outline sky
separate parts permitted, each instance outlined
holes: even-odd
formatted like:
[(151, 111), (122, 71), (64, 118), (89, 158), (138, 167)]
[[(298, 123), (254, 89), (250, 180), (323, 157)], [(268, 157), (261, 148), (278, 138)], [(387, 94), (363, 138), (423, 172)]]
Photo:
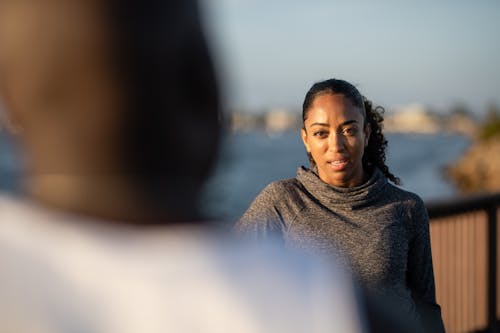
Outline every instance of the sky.
[(376, 103), (390, 109), (399, 106), (418, 103), (439, 111), (461, 104), (466, 106), (472, 111), (482, 113), (491, 102), (500, 105), (500, 0), (443, 0), (431, 1), (383, 0), (377, 1), (333, 0), (202, 0), (209, 42), (214, 53), (223, 89), (223, 97), (228, 108), (252, 111), (281, 107), (299, 110), (305, 93), (314, 82), (334, 77), (347, 80), (356, 85), (362, 94)]

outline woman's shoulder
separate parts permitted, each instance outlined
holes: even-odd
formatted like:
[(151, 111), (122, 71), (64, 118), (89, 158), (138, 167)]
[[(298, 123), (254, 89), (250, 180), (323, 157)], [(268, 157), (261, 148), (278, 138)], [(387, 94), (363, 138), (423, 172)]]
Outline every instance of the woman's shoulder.
[(304, 192), (303, 188), (299, 181), (295, 178), (290, 178), (288, 179), (284, 179), (271, 182), (260, 192), (253, 202), (252, 206), (258, 205), (262, 207), (269, 207), (271, 206), (277, 209), (283, 208), (287, 210), (294, 211), (301, 208), (303, 204), (303, 200)]
[(393, 200), (401, 203), (409, 208), (414, 208), (419, 209), (424, 207), (424, 202), (422, 198), (417, 194), (413, 192), (404, 189), (393, 184), (387, 183), (386, 190), (386, 194)]
[(387, 197), (395, 209), (396, 208), (400, 215), (399, 215), (402, 220), (406, 221), (410, 227), (413, 234), (420, 234), (424, 231), (428, 230), (428, 216), (424, 202), (418, 194), (401, 188), (392, 184), (388, 184), (387, 189), (388, 194)]

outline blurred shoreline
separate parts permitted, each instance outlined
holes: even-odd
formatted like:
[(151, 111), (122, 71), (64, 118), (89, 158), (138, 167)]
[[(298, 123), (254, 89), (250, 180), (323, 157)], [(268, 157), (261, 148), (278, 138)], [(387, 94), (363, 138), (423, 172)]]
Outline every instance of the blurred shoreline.
[[(424, 135), (455, 134), (467, 137), (470, 141), (470, 147), (459, 156), (444, 167), (443, 176), (453, 183), (459, 194), (463, 194), (500, 191), (500, 125), (500, 109), (494, 104), (490, 105), (483, 120), (462, 105), (458, 105), (445, 112), (432, 110), (420, 104), (412, 104), (395, 108), (383, 113), (384, 121), (384, 132), (388, 134), (420, 134)], [(276, 108), (257, 112), (234, 111), (227, 114), (225, 120), (225, 126), (231, 133), (243, 133), (262, 132), (272, 136), (301, 129), (302, 123), (301, 114), (298, 110), (293, 111), (281, 108)], [(488, 139), (483, 139), (486, 134)]]
[[(476, 136), (479, 121), (474, 114), (462, 107), (457, 107), (447, 112), (437, 112), (427, 108), (419, 104), (413, 104), (395, 108), (383, 113), (384, 121), (384, 131), (387, 133), (408, 133), (429, 134), (446, 133), (461, 134), (471, 138)], [(264, 131), (269, 134), (276, 134), (287, 131), (300, 129), (302, 125), (301, 112), (282, 108), (271, 108), (271, 109), (252, 112), (236, 110), (226, 113), (224, 120), (224, 126), (232, 132), (245, 132)]]

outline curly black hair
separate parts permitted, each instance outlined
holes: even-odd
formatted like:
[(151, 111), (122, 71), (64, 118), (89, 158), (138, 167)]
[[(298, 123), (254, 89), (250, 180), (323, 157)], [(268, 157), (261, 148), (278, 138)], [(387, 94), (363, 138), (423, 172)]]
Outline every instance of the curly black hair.
[[(352, 102), (354, 106), (358, 107), (361, 111), (364, 118), (364, 126), (370, 125), (371, 129), (371, 134), (362, 159), (363, 167), (366, 172), (371, 174), (376, 167), (391, 181), (397, 185), (401, 185), (401, 180), (390, 172), (389, 168), (386, 164), (386, 150), (388, 143), (382, 132), (383, 126), (383, 117), (384, 109), (380, 106), (373, 107), (372, 102), (368, 100), (359, 92), (357, 88), (347, 81), (335, 79), (331, 79), (315, 83), (309, 90), (306, 95), (303, 103), (302, 118), (304, 124), (309, 110), (316, 97), (325, 94), (342, 94)], [(316, 165), (310, 153), (307, 153), (312, 167)]]

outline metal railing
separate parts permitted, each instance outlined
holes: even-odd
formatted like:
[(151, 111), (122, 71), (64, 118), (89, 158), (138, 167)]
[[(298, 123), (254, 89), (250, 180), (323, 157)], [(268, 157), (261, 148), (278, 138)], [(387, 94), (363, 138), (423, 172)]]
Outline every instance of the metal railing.
[(437, 299), (442, 308), (443, 318), (447, 332), (498, 332), (497, 320), (499, 307), (497, 303), (498, 283), (497, 267), (498, 253), (497, 242), (498, 232), (497, 225), (500, 202), (500, 193), (458, 198), (442, 201), (433, 201), (425, 204), (430, 218), (431, 242), (435, 273)]

